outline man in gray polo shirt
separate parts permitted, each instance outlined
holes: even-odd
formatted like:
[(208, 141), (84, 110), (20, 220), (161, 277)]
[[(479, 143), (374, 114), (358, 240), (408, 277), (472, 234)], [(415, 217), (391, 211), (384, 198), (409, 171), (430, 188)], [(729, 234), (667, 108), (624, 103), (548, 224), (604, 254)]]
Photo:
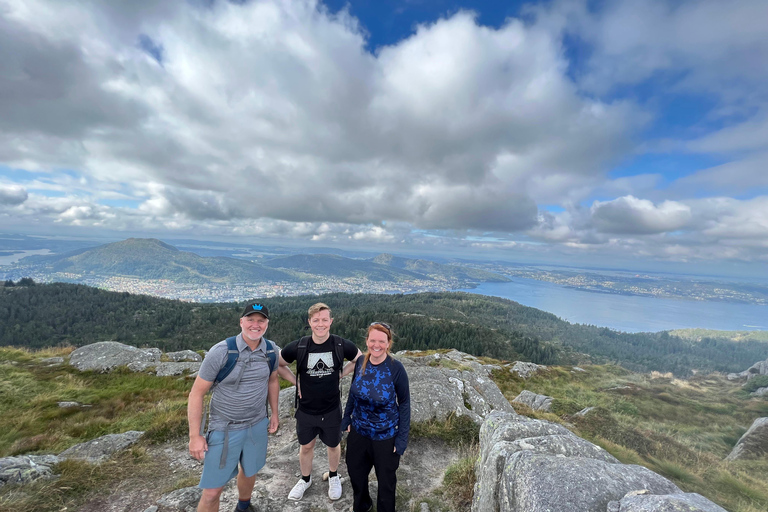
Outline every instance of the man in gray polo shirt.
[[(253, 510), (250, 501), (257, 473), (266, 461), (267, 434), (278, 430), (278, 407), (279, 387), (277, 370), (280, 358), (278, 348), (273, 366), (267, 352), (269, 344), (263, 337), (270, 321), (267, 306), (252, 302), (247, 305), (240, 318), (241, 333), (236, 337), (236, 345), (239, 352), (237, 362), (227, 377), (214, 386), (214, 380), (229, 358), (226, 340), (214, 345), (203, 362), (189, 396), (188, 409), (190, 454), (197, 460), (205, 460), (200, 486), (203, 490), (197, 512), (218, 512), (221, 492), (226, 483), (236, 475), (239, 498), (237, 511)], [(205, 394), (213, 387), (210, 405), (210, 420), (207, 432), (202, 431), (203, 406)], [(272, 414), (268, 419), (266, 406), (268, 399)], [(281, 368), (281, 375), (286, 376), (284, 371), (291, 372), (286, 368)]]

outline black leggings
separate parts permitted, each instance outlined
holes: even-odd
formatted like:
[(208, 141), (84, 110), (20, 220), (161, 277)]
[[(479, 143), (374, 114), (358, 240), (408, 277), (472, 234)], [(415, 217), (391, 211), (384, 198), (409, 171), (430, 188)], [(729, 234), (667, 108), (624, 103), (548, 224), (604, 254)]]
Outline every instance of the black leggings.
[(347, 469), (353, 491), (353, 512), (366, 512), (371, 509), (373, 503), (368, 488), (369, 474), (372, 467), (374, 468), (378, 482), (377, 512), (395, 512), (396, 471), (399, 466), (400, 456), (394, 452), (394, 438), (378, 441), (368, 438), (357, 433), (352, 426), (347, 440), (346, 457)]

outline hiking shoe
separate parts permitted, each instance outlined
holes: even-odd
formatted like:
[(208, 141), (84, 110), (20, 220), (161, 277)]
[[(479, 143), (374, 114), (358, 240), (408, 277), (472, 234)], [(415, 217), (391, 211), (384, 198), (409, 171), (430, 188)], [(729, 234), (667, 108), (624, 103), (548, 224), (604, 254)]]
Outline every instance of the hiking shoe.
[(337, 475), (328, 479), (329, 486), (328, 491), (328, 495), (331, 500), (337, 500), (341, 498), (342, 492), (342, 487), (339, 476)]
[(247, 509), (243, 510), (237, 507), (237, 504), (234, 510), (234, 512), (256, 512), (256, 511), (252, 504), (250, 505), (249, 505)]
[(288, 496), (289, 500), (297, 501), (301, 500), (306, 490), (311, 486), (312, 482), (311, 475), (309, 481), (307, 482), (302, 478), (297, 482), (290, 492)]

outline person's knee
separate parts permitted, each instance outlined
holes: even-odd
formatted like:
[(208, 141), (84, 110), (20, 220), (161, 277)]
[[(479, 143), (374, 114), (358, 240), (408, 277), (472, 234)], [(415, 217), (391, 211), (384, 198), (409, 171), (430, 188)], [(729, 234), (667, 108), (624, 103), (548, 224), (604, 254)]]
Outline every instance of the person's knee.
[(316, 439), (313, 439), (312, 441), (305, 445), (300, 445), (300, 451), (302, 454), (306, 454), (313, 453), (316, 441)]
[(202, 490), (202, 494), (200, 500), (201, 501), (207, 504), (215, 503), (219, 501), (221, 494), (223, 490), (223, 487), (219, 487), (221, 488), (205, 489)]

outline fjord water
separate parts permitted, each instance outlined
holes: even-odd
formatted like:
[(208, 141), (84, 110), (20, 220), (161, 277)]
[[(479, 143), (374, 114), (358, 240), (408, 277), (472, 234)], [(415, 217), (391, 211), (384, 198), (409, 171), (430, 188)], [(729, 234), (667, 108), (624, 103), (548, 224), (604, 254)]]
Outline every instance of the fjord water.
[(693, 327), (721, 330), (768, 330), (768, 306), (722, 302), (659, 298), (585, 291), (548, 282), (516, 277), (509, 283), (482, 283), (475, 288), (463, 290), (472, 293), (507, 298), (521, 304), (549, 312), (572, 323), (590, 324), (627, 332), (650, 332)]

